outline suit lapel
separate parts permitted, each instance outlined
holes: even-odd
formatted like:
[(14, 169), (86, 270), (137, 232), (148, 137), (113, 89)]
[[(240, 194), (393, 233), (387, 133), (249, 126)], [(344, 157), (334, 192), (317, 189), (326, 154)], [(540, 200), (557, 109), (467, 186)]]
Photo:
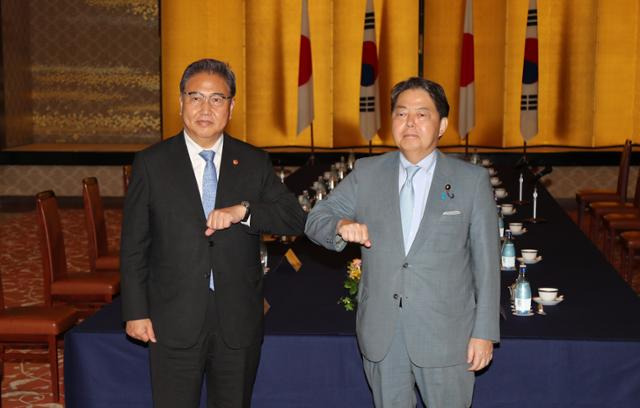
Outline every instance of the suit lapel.
[(234, 139), (224, 133), (223, 148), (220, 167), (220, 173), (218, 176), (218, 180), (216, 196), (216, 208), (222, 208), (232, 205), (227, 201), (237, 182), (239, 169), (242, 164), (239, 158), (239, 153)]
[[(400, 153), (397, 151), (389, 156), (389, 160), (387, 160), (381, 173), (380, 186), (390, 186), (390, 191), (386, 194), (374, 197), (375, 200), (379, 200), (379, 204), (382, 209), (382, 214), (388, 214), (387, 220), (401, 220), (399, 200), (399, 179)], [(397, 247), (398, 251), (404, 254), (404, 244), (402, 226), (402, 222), (396, 222), (390, 225), (391, 238), (389, 242)], [(384, 187), (381, 187), (381, 192), (383, 192)]]
[(443, 200), (442, 195), (445, 191), (444, 185), (451, 184), (451, 170), (448, 161), (450, 160), (442, 154), (439, 150), (436, 150), (436, 163), (430, 189), (422, 219), (408, 255), (412, 255), (420, 246), (418, 243), (423, 242), (428, 239), (429, 235), (433, 229), (430, 227), (437, 223), (447, 203), (447, 199)]
[(173, 174), (176, 181), (176, 188), (182, 192), (182, 196), (185, 197), (189, 207), (185, 209), (198, 215), (200, 220), (205, 218), (203, 210), (202, 203), (191, 161), (187, 148), (184, 133), (183, 132), (175, 136), (172, 141), (173, 145), (171, 151), (171, 159), (168, 165), (172, 165), (174, 168)]

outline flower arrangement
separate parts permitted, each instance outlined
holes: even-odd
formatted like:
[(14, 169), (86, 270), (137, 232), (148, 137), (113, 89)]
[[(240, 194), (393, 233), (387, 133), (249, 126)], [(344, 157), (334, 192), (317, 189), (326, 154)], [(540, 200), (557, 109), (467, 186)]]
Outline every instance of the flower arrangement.
[(354, 311), (357, 306), (356, 296), (358, 291), (358, 286), (361, 276), (362, 271), (361, 268), (362, 262), (360, 258), (355, 258), (347, 265), (347, 277), (344, 282), (344, 288), (348, 290), (348, 295), (340, 298), (338, 302), (340, 304), (348, 311)]

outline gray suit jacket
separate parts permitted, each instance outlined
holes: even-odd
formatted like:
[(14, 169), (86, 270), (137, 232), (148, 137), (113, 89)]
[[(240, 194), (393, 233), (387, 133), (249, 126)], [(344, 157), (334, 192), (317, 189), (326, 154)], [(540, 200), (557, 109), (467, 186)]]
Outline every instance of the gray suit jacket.
[[(381, 361), (389, 350), (400, 311), (404, 323), (407, 346), (412, 362), (422, 367), (442, 367), (465, 363), (470, 336), (499, 342), (499, 243), (496, 208), (487, 170), (449, 157), (436, 150), (436, 165), (423, 219), (409, 253), (405, 255), (400, 217), (398, 176), (399, 168), (399, 151), (359, 160), (355, 168), (326, 199), (318, 203), (309, 214), (305, 231), (311, 240), (329, 249), (339, 251), (347, 244), (336, 234), (337, 221), (344, 218), (367, 224), (372, 248), (362, 247), (363, 272), (358, 294), (357, 333), (361, 351), (368, 360)], [(402, 296), (402, 310), (398, 306), (398, 298)], [(447, 196), (445, 188), (448, 183), (451, 187)]]

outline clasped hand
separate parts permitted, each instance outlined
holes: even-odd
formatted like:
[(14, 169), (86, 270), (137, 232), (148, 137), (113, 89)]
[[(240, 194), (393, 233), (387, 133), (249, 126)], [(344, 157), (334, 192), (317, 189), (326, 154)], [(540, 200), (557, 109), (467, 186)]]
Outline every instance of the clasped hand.
[(343, 219), (338, 222), (337, 227), (337, 234), (341, 236), (344, 241), (349, 242), (357, 243), (366, 247), (367, 248), (371, 248), (371, 242), (369, 238), (368, 229), (366, 224), (361, 224), (351, 220)]
[(207, 228), (205, 232), (205, 236), (211, 236), (215, 231), (229, 228), (233, 224), (240, 222), (245, 216), (247, 209), (241, 205), (234, 205), (234, 206), (213, 210), (209, 215), (207, 219)]

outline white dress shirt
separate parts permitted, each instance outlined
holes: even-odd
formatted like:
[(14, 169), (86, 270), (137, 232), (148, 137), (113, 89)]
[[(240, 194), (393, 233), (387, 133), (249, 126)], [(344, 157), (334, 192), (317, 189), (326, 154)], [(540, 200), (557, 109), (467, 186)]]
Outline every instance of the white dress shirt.
[(206, 161), (198, 154), (204, 150), (213, 150), (215, 153), (213, 163), (215, 167), (217, 180), (220, 179), (221, 158), (223, 149), (223, 144), (224, 136), (221, 135), (215, 143), (210, 149), (204, 149), (195, 142), (188, 134), (186, 130), (184, 130), (185, 140), (188, 152), (197, 183), (200, 195), (202, 198), (202, 185), (204, 172), (206, 165)]
[[(436, 161), (435, 150), (415, 165), (420, 167), (413, 178), (414, 196), (414, 201), (411, 228), (408, 240), (409, 244), (405, 249), (405, 254), (408, 254), (410, 247), (414, 240), (420, 225), (425, 209), (433, 177)], [(400, 154), (399, 173), (398, 186), (400, 191), (406, 179), (407, 173), (406, 168), (414, 165), (407, 160), (401, 152)]]
[[(209, 149), (204, 149), (195, 142), (184, 129), (185, 140), (188, 152), (196, 179), (201, 199), (202, 197), (202, 187), (204, 172), (206, 165), (206, 161), (198, 154), (204, 150), (213, 150), (215, 153), (213, 163), (216, 170), (216, 175), (218, 182), (220, 178), (221, 162), (221, 156), (222, 158), (224, 136), (222, 134), (214, 145)], [(241, 222), (243, 225), (250, 226), (251, 218), (250, 214), (247, 220)]]

